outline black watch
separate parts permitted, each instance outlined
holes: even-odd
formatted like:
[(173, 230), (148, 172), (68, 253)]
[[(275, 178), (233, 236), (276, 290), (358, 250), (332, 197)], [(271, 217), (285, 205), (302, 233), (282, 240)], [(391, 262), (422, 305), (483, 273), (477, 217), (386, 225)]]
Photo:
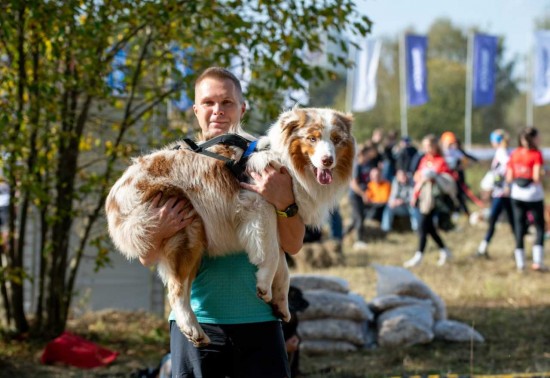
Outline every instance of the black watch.
[(289, 218), (294, 216), (298, 213), (298, 209), (299, 209), (296, 203), (292, 203), (294, 204), (289, 205), (284, 211), (276, 210), (278, 216)]

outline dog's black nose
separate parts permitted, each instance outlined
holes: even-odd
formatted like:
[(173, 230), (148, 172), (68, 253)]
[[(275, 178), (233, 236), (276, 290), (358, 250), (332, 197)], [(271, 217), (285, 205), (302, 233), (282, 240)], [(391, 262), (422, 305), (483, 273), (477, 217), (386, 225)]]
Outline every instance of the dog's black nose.
[(332, 156), (326, 156), (321, 159), (323, 165), (327, 167), (332, 166), (334, 160)]

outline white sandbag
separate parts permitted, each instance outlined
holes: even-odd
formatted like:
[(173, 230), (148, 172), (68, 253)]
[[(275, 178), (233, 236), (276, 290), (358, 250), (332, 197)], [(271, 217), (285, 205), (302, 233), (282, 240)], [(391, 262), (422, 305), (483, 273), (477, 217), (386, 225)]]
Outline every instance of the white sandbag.
[(422, 281), (411, 272), (405, 268), (392, 266), (385, 266), (373, 264), (378, 276), (377, 287), (377, 297), (394, 294), (424, 299), (430, 299), (434, 305), (435, 311), (435, 320), (443, 320), (447, 319), (447, 312), (445, 304), (441, 298), (434, 292)]
[(417, 305), (424, 305), (433, 306), (431, 299), (422, 299), (409, 296), (405, 296), (393, 294), (390, 294), (374, 298), (369, 304), (369, 307), (376, 313), (380, 313), (391, 309), (403, 306), (419, 304)]
[(298, 313), (298, 319), (301, 320), (330, 318), (337, 319), (349, 319), (361, 321), (368, 320), (373, 318), (373, 314), (368, 308), (364, 299), (359, 300), (357, 296), (324, 290), (308, 290), (303, 292), (304, 298), (308, 301), (309, 305), (304, 311)]
[(432, 342), (434, 335), (432, 330), (434, 325), (433, 314), (433, 307), (424, 305), (413, 305), (394, 308), (383, 313), (377, 318), (378, 330), (378, 344), (383, 347), (404, 347)]
[(306, 354), (326, 354), (336, 352), (353, 352), (359, 349), (356, 345), (345, 341), (325, 340), (303, 340), (300, 344), (300, 351)]
[(375, 316), (373, 312), (370, 308), (364, 297), (357, 293), (351, 292), (347, 294), (350, 300), (355, 300), (357, 304), (357, 305), (361, 307), (366, 315), (368, 321), (373, 321), (375, 317)]
[(336, 292), (345, 293), (349, 293), (349, 283), (344, 279), (339, 277), (333, 276), (328, 276), (316, 274), (293, 274), (290, 278), (290, 284), (299, 288), (303, 291), (310, 290), (315, 290), (322, 289)]
[(299, 321), (297, 331), (299, 336), (304, 340), (337, 340), (346, 341), (358, 346), (362, 346), (366, 343), (365, 333), (366, 329), (364, 321), (357, 321), (346, 319), (316, 319), (312, 320)]
[(435, 338), (440, 340), (460, 342), (469, 342), (472, 340), (476, 342), (483, 343), (485, 338), (477, 331), (475, 329), (464, 323), (452, 320), (443, 320), (435, 322), (434, 329)]

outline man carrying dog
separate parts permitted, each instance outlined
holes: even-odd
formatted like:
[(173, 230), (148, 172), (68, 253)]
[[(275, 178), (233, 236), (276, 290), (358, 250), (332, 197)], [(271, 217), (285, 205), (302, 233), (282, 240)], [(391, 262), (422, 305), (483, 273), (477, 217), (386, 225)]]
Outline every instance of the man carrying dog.
[[(252, 265), (244, 251), (242, 253), (213, 258), (204, 257), (191, 289), (191, 305), (201, 325), (212, 341), (205, 347), (195, 348), (181, 332), (171, 314), (170, 319), (172, 376), (204, 378), (243, 377), (281, 378), (290, 376), (281, 323), (273, 314), (270, 306), (256, 296), (256, 266)], [(247, 110), (239, 80), (228, 70), (212, 66), (200, 75), (195, 84), (195, 103), (193, 107), (204, 140), (226, 133), (234, 131)], [(165, 240), (193, 222), (195, 214), (188, 201), (171, 197), (163, 206), (159, 206), (163, 194), (159, 194), (152, 202), (156, 218), (153, 241), (153, 246), (145, 258), (140, 258), (141, 263), (146, 266), (156, 263), (158, 259), (156, 252)], [(279, 171), (269, 166), (265, 171), (259, 174), (252, 173), (253, 184), (241, 183), (242, 188), (258, 193), (282, 213), (295, 203), (292, 188), (292, 179), (284, 167)], [(287, 216), (279, 216), (277, 221), (280, 244), (286, 253), (295, 254), (301, 249), (305, 231), (305, 226), (300, 216), (288, 212)]]

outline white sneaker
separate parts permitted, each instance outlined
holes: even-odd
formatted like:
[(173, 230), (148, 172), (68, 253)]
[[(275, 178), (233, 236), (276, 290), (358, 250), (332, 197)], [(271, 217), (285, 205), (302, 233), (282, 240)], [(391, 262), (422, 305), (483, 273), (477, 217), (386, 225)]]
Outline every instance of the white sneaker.
[(417, 266), (420, 264), (423, 258), (423, 254), (421, 252), (417, 251), (410, 260), (408, 260), (402, 265), (406, 268), (409, 268)]
[(368, 245), (367, 243), (361, 240), (357, 240), (359, 241), (354, 242), (353, 247), (354, 250), (363, 250), (367, 249)]
[(514, 254), (515, 259), (516, 263), (516, 267), (518, 271), (524, 271), (525, 267), (524, 258), (524, 250), (522, 249), (515, 249)]
[(485, 254), (487, 251), (488, 244), (486, 240), (482, 240), (478, 248), (478, 254), (481, 255)]
[(446, 264), (451, 258), (452, 257), (451, 252), (447, 249), (445, 248), (440, 250), (440, 254), (439, 259), (437, 263), (438, 266), (442, 266)]

